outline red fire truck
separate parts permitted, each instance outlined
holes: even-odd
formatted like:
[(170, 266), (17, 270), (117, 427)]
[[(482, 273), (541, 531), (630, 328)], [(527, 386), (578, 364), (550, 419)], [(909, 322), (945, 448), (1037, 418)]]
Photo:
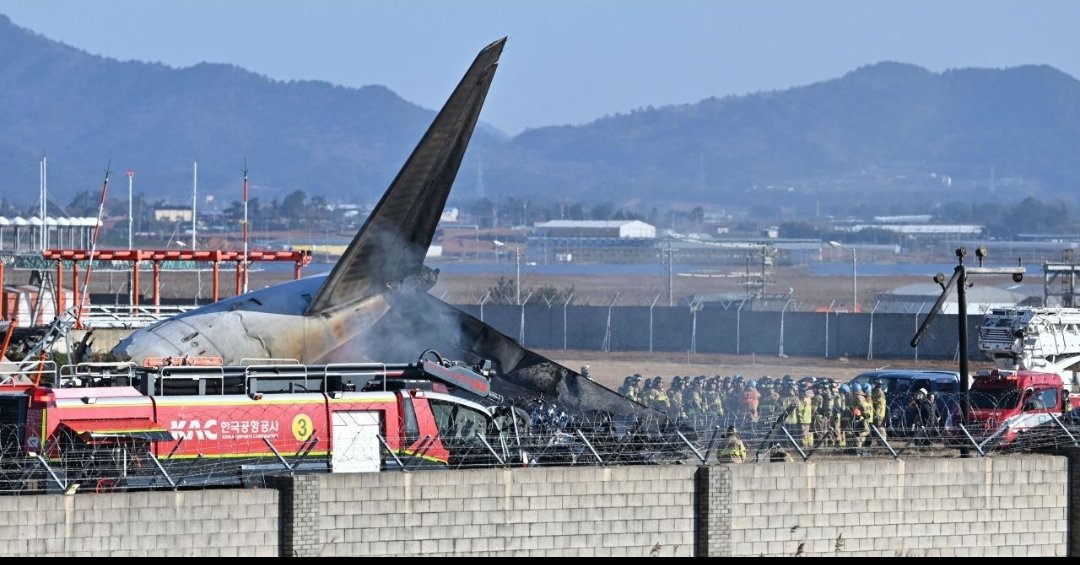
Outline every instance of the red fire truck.
[(330, 365), (167, 366), (144, 368), (129, 366), (101, 366), (63, 372), (54, 386), (32, 386), (22, 394), (0, 395), (0, 414), (8, 415), (8, 441), (18, 436), (23, 457), (38, 459), (59, 485), (92, 483), (98, 489), (126, 486), (173, 484), (182, 476), (185, 481), (228, 482), (240, 475), (259, 476), (267, 472), (307, 469), (358, 472), (427, 465), (470, 465), (505, 460), (509, 452), (501, 432), (513, 412), (492, 406), (486, 369), (422, 358), (418, 363), (395, 365), (369, 364)]
[(978, 373), (974, 376), (969, 398), (971, 410), (969, 420), (980, 439), (1000, 438), (1002, 444), (1012, 444), (1024, 434), (1052, 421), (1055, 417), (1060, 417), (1066, 410), (1067, 399), (1061, 378), (1058, 374), (1029, 371), (1009, 371), (997, 369)]

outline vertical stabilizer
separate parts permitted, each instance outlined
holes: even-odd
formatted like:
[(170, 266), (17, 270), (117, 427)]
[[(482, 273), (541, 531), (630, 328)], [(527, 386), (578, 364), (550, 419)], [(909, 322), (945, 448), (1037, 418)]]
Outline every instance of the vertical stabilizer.
[(310, 315), (325, 312), (383, 291), (398, 282), (421, 273), (425, 256), (476, 123), (506, 40), (503, 38), (483, 48), (363, 226), (327, 278), (305, 314)]

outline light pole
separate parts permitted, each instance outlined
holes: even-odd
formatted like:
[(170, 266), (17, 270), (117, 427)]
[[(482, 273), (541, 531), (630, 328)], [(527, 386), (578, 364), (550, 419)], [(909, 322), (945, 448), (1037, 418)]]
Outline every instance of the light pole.
[(515, 266), (516, 270), (515, 281), (515, 305), (521, 305), (520, 292), (520, 281), (521, 279), (520, 264), (521, 255), (519, 246), (510, 246), (498, 240), (493, 240), (494, 247), (499, 248), (505, 247), (513, 251), (515, 258)]
[[(942, 288), (942, 292), (909, 344), (916, 349), (953, 288), (957, 288), (958, 324), (958, 336), (957, 345), (960, 379), (960, 420), (961, 426), (968, 423), (970, 408), (970, 389), (971, 385), (968, 354), (967, 309), (966, 292), (969, 274), (1009, 274), (1015, 283), (1021, 283), (1027, 270), (1020, 264), (1014, 268), (1000, 268), (984, 267), (984, 261), (988, 252), (984, 245), (976, 249), (979, 267), (965, 267), (966, 247), (959, 247), (955, 252), (958, 262), (952, 277), (946, 282), (944, 273), (939, 273), (932, 279)], [(969, 447), (961, 447), (961, 458), (970, 456)]]
[(132, 192), (133, 178), (136, 172), (132, 169), (127, 169), (128, 185), (128, 250), (133, 250), (133, 199)]
[(857, 275), (857, 256), (855, 248), (840, 243), (836, 241), (829, 241), (828, 244), (832, 247), (841, 249), (845, 249), (851, 252), (852, 262), (852, 287), (853, 297), (852, 312), (857, 312), (858, 308)]

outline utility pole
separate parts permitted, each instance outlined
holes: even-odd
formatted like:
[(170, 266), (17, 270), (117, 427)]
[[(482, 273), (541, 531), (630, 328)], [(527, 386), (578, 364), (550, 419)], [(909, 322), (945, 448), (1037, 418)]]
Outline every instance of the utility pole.
[(852, 257), (852, 283), (853, 301), (851, 309), (853, 313), (858, 311), (857, 275), (857, 253), (855, 248), (849, 245), (845, 245), (836, 241), (829, 241), (828, 244), (832, 247), (849, 251)]
[(513, 249), (515, 256), (516, 271), (515, 284), (515, 302), (517, 305), (521, 305), (520, 291), (521, 273), (520, 269), (521, 265), (520, 249), (514, 245)]
[(135, 174), (133, 169), (127, 169), (128, 185), (128, 222), (129, 226), (128, 241), (128, 250), (133, 250), (133, 178)]
[(192, 229), (191, 250), (196, 251), (196, 240), (197, 218), (197, 162), (193, 162), (193, 188), (192, 221)]
[(493, 240), (492, 243), (495, 250), (496, 256), (498, 256), (498, 248), (506, 248), (513, 251), (515, 258), (515, 305), (521, 305), (520, 290), (521, 275), (520, 266), (521, 252), (519, 246), (512, 246), (498, 240)]
[(857, 280), (857, 255), (855, 247), (851, 247), (850, 249), (852, 256), (852, 281), (853, 297), (852, 312), (854, 313), (858, 312), (858, 303)]
[(243, 177), (243, 252), (244, 256), (243, 265), (242, 292), (246, 294), (248, 291), (248, 286), (249, 276), (248, 278), (249, 262), (248, 258), (249, 252), (249, 236), (248, 213), (249, 192), (248, 181), (248, 170), (245, 158)]
[(668, 293), (669, 308), (674, 306), (673, 293), (673, 249), (670, 237), (668, 240), (668, 247), (666, 251), (667, 255)]
[(47, 216), (47, 157), (43, 154), (41, 165), (41, 202), (40, 211), (42, 224), (41, 231), (41, 248), (43, 251), (48, 248), (48, 228), (46, 220)]
[[(958, 344), (959, 360), (958, 365), (960, 381), (960, 425), (967, 425), (970, 408), (970, 389), (971, 383), (969, 371), (966, 290), (968, 283), (968, 274), (994, 275), (1005, 274), (1011, 275), (1013, 282), (1021, 283), (1026, 270), (1021, 264), (1014, 268), (992, 268), (982, 266), (988, 253), (986, 247), (977, 248), (976, 253), (979, 263), (978, 267), (965, 267), (966, 247), (959, 247), (955, 252), (958, 262), (953, 275), (946, 283), (944, 273), (938, 273), (933, 280), (942, 288), (942, 292), (917, 331), (910, 344), (913, 348), (917, 348), (936, 316), (940, 311), (953, 287), (957, 286), (958, 316)], [(961, 447), (961, 457), (967, 457), (971, 453), (967, 447)]]

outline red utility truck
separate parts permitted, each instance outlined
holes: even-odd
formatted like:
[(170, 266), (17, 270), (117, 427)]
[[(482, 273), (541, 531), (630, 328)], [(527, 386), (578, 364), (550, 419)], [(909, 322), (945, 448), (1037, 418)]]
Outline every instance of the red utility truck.
[(997, 435), (1004, 444), (1013, 444), (1024, 434), (1044, 424), (1053, 424), (1052, 420), (1067, 411), (1068, 395), (1058, 374), (1029, 371), (1010, 371), (995, 369), (990, 371), (977, 373), (973, 378), (970, 393), (969, 431), (980, 441)]

